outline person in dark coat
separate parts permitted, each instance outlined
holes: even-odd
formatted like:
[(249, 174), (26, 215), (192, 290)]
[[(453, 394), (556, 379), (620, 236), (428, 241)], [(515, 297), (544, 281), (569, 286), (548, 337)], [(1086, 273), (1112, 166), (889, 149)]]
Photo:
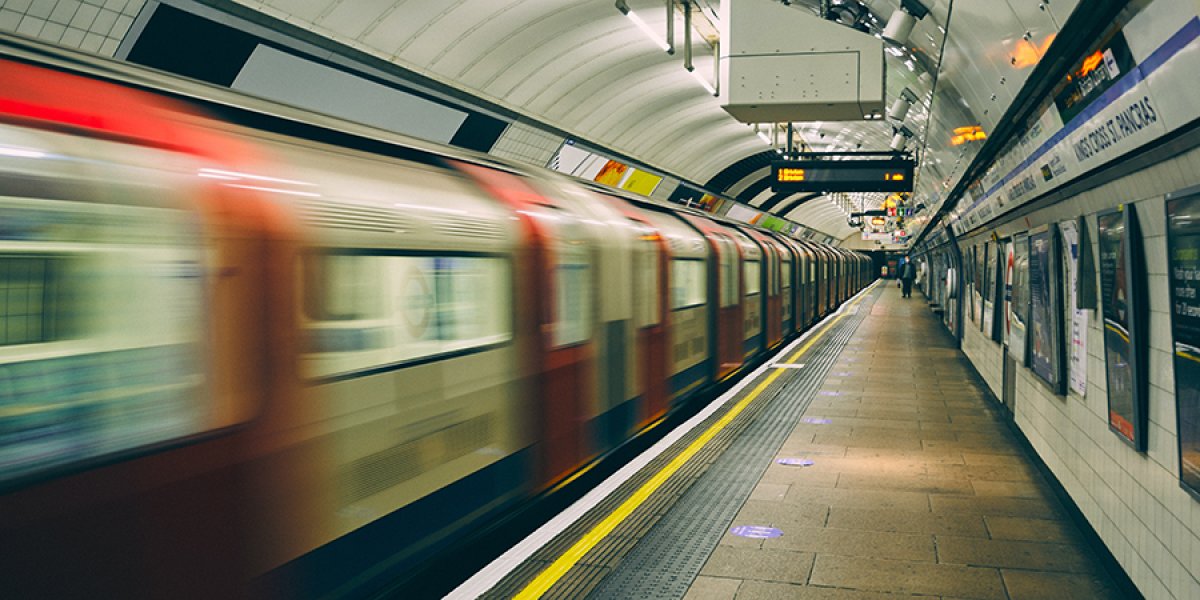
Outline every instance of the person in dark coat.
[(913, 282), (916, 277), (916, 266), (910, 259), (906, 257), (903, 264), (899, 267), (899, 276), (902, 286), (902, 297), (906, 298), (911, 297), (912, 286)]

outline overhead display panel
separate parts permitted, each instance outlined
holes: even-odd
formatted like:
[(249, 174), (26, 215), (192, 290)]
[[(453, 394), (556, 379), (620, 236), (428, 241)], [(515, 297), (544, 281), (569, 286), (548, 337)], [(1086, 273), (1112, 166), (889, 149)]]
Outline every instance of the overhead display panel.
[(841, 192), (911, 192), (913, 188), (913, 160), (806, 160), (772, 161), (771, 175), (772, 190), (776, 192), (814, 192), (818, 193)]
[(1101, 297), (1110, 428), (1122, 439), (1141, 452), (1146, 449), (1147, 397), (1145, 320), (1143, 295), (1146, 287), (1141, 249), (1140, 232), (1133, 207), (1126, 206), (1098, 215)]
[(1181, 484), (1194, 495), (1200, 496), (1200, 192), (1194, 191), (1181, 197), (1168, 197), (1166, 205), (1169, 267), (1168, 271), (1171, 293), (1174, 374), (1176, 393)]

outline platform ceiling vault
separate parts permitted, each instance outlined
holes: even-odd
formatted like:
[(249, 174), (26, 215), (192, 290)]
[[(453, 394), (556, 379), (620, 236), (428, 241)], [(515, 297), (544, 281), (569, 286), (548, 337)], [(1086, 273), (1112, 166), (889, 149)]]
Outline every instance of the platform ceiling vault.
[[(777, 198), (762, 182), (773, 150), (748, 126), (735, 121), (682, 65), (683, 16), (676, 11), (676, 55), (666, 53), (608, 0), (239, 0), (244, 5), (483, 98), (675, 176), (711, 186), (758, 207), (771, 200), (772, 212), (844, 239), (858, 234), (847, 223), (846, 206), (877, 204), (879, 197), (864, 194), (839, 203), (830, 198)], [(951, 144), (955, 128), (977, 125), (990, 133), (1075, 6), (1078, 0), (921, 0), (931, 12), (916, 24), (907, 48), (891, 47), (887, 54), (887, 104), (907, 88), (919, 98), (904, 123), (916, 136), (910, 144), (919, 154), (916, 202), (928, 205), (912, 226), (929, 217), (979, 149), (980, 143)], [(893, 123), (874, 121), (798, 122), (794, 127), (811, 150), (887, 150), (893, 134)], [(877, 34), (900, 0), (831, 0), (829, 4), (844, 22)], [(712, 50), (701, 31), (717, 19), (719, 0), (694, 0), (696, 28), (693, 40), (696, 74), (712, 81)], [(665, 35), (667, 11), (663, 0), (628, 0), (628, 6), (661, 36)], [(791, 1), (793, 10), (818, 12), (819, 0)]]

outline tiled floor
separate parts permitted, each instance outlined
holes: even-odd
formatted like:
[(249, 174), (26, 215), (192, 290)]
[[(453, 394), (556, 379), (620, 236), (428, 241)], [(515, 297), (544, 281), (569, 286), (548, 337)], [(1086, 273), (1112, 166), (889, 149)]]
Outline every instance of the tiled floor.
[(1048, 488), (970, 375), (960, 353), (921, 297), (902, 299), (897, 288), (888, 287), (840, 356), (813, 403), (775, 458), (809, 458), (811, 467), (771, 464), (733, 524), (777, 527), (784, 533), (777, 538), (749, 539), (727, 534), (688, 593), (688, 600), (740, 598), (856, 599), (909, 597), (959, 599), (1112, 598), (1120, 597)]

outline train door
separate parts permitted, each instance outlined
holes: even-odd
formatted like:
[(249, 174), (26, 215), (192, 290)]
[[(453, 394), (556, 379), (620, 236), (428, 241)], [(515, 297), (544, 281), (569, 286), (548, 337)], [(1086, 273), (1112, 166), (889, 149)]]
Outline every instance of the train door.
[(532, 377), (535, 391), (534, 424), (542, 445), (539, 455), (538, 480), (545, 486), (561, 480), (579, 468), (591, 456), (593, 443), (586, 429), (588, 417), (592, 410), (595, 383), (588, 369), (594, 357), (591, 336), (593, 290), (590, 249), (567, 212), (555, 208), (552, 199), (539, 192), (522, 177), (513, 173), (462, 163), (455, 165), (496, 197), (514, 208), (524, 228), (524, 248), (518, 252), (514, 267), (516, 289), (527, 292), (526, 299), (518, 305), (517, 323), (522, 335), (530, 340), (527, 356), (526, 375)]
[(778, 237), (772, 240), (779, 253), (780, 258), (778, 282), (779, 286), (781, 337), (786, 338), (796, 331), (798, 320), (798, 306), (795, 294), (796, 287), (794, 279), (797, 268), (798, 254), (795, 248), (789, 241), (782, 237)]
[(713, 251), (709, 272), (709, 306), (714, 307), (710, 329), (714, 379), (718, 381), (732, 374), (743, 362), (742, 342), (743, 338), (743, 305), (740, 301), (743, 292), (741, 281), (742, 261), (741, 250), (734, 239), (732, 230), (706, 217), (682, 211), (679, 215), (704, 235)]
[(757, 238), (739, 228), (731, 228), (742, 254), (742, 292), (740, 299), (743, 306), (742, 339), (742, 351), (743, 359), (747, 359), (761, 352), (765, 348), (764, 339), (767, 289), (770, 267), (768, 254)]
[(642, 397), (641, 408), (637, 415), (638, 429), (643, 428), (665, 415), (669, 404), (668, 380), (669, 374), (668, 330), (670, 313), (667, 309), (668, 295), (668, 264), (670, 253), (666, 239), (650, 219), (634, 206), (621, 199), (605, 195), (606, 199), (629, 219), (640, 232), (639, 240), (635, 247), (631, 289), (634, 299), (634, 316), (636, 332), (636, 344), (637, 385)]
[(780, 243), (775, 240), (769, 232), (756, 230), (747, 231), (763, 250), (764, 279), (763, 326), (765, 347), (772, 348), (781, 343), (784, 333), (784, 317), (781, 278), (781, 267), (784, 251)]

